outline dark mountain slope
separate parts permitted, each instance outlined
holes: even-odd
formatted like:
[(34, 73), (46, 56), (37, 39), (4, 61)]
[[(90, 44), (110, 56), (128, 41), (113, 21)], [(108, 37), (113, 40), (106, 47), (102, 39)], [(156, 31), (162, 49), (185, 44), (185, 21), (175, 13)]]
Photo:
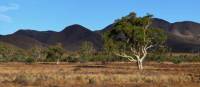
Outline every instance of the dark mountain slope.
[(32, 38), (21, 35), (8, 35), (6, 36), (0, 37), (0, 42), (3, 42), (8, 43), (20, 48), (26, 49), (36, 46), (47, 46), (45, 44), (38, 41)]
[(152, 25), (149, 27), (155, 28), (164, 29), (165, 31), (169, 31), (171, 24), (170, 22), (157, 18), (154, 18), (152, 21)]
[(14, 36), (17, 35), (23, 36), (26, 37), (32, 38), (39, 41), (43, 43), (46, 43), (49, 38), (52, 34), (57, 33), (53, 31), (42, 31), (28, 30), (20, 30), (18, 31), (13, 34)]
[(18, 47), (23, 48), (25, 49), (30, 48), (34, 46), (45, 46), (54, 45), (58, 43), (61, 43), (66, 49), (67, 50), (72, 50), (70, 51), (78, 50), (83, 42), (88, 41), (92, 42), (93, 43), (95, 48), (97, 49), (101, 49), (102, 47), (102, 39), (100, 35), (95, 33), (96, 32), (91, 31), (88, 29), (80, 25), (79, 25), (75, 24), (77, 25), (72, 25), (68, 27), (66, 27), (63, 31), (59, 32), (49, 31), (43, 31), (25, 30), (20, 30), (10, 35), (2, 36), (0, 38), (0, 42), (4, 42), (12, 44)]
[(100, 49), (102, 46), (102, 41), (101, 36), (80, 25), (79, 25), (75, 24), (77, 25), (72, 25), (68, 27), (67, 27), (62, 31), (54, 34), (49, 38), (48, 43), (53, 44), (55, 44), (59, 42), (60, 43), (62, 43), (65, 48), (69, 50), (77, 50), (79, 49), (81, 44), (85, 41), (89, 41), (93, 43), (96, 49)]

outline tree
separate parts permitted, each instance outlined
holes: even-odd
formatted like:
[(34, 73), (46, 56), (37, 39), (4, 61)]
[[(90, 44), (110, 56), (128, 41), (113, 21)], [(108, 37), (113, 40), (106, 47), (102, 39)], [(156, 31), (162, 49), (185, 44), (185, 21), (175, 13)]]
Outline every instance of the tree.
[(148, 27), (151, 25), (152, 15), (147, 14), (146, 16), (142, 17), (137, 17), (135, 13), (133, 13), (135, 12), (131, 13), (127, 16), (126, 16), (121, 19), (117, 20), (114, 24), (113, 29), (112, 29), (104, 34), (104, 41), (107, 47), (105, 48), (109, 48), (115, 55), (126, 58), (133, 62), (137, 62), (138, 66), (138, 67), (141, 71), (143, 68), (143, 64), (142, 64), (148, 53), (148, 50), (156, 46), (160, 46), (161, 45), (165, 42), (166, 38), (166, 36), (163, 30), (159, 29), (155, 29)]
[(44, 58), (44, 48), (39, 46), (34, 46), (31, 50), (31, 57), (35, 59), (33, 60), (36, 62), (43, 60), (41, 59)]
[(0, 58), (1, 56), (0, 61), (17, 61), (21, 62), (24, 61), (25, 57), (27, 57), (27, 55), (26, 51), (25, 51), (22, 49), (16, 47), (12, 45), (5, 43), (0, 43)]
[(95, 49), (92, 42), (86, 41), (82, 43), (80, 48), (80, 52), (82, 59), (82, 63), (84, 61), (88, 61), (89, 57), (95, 52)]
[(46, 54), (47, 52), (47, 57), (48, 61), (54, 62), (52, 61), (57, 61), (56, 65), (57, 64), (60, 64), (60, 60), (63, 55), (65, 51), (62, 46), (61, 44), (58, 44), (54, 46), (51, 46), (48, 48)]
[(95, 49), (94, 48), (93, 43), (89, 42), (90, 41), (86, 41), (82, 43), (80, 49), (81, 53), (84, 54), (88, 55), (89, 54), (93, 53)]

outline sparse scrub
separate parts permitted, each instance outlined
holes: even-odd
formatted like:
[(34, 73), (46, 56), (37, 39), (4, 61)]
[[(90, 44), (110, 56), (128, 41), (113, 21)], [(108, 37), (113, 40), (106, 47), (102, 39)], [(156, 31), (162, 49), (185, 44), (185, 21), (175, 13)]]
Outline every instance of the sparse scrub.
[(30, 64), (34, 63), (35, 62), (34, 58), (28, 57), (25, 59), (25, 63)]
[(168, 61), (167, 57), (168, 58), (166, 55), (164, 55), (156, 54), (158, 55), (154, 54), (150, 54), (152, 55), (148, 55), (147, 61), (155, 61), (159, 63), (161, 63), (165, 61)]
[(183, 59), (183, 57), (174, 57), (170, 60), (175, 64), (179, 64), (182, 63)]
[[(171, 69), (170, 71), (164, 70), (168, 68), (165, 67), (168, 67), (163, 65), (165, 64), (159, 64), (161, 68), (166, 68), (164, 69), (160, 69), (155, 71), (154, 67), (158, 67), (158, 64), (157, 64), (150, 65), (153, 67), (149, 67), (147, 71), (145, 70), (142, 72), (138, 72), (136, 66), (132, 66), (132, 64), (122, 63), (121, 64), (115, 63), (116, 64), (112, 63), (105, 66), (109, 68), (86, 68), (82, 67), (82, 69), (74, 67), (79, 65), (77, 64), (73, 64), (62, 66), (64, 65), (26, 65), (22, 64), (10, 65), (0, 65), (0, 71), (1, 69), (0, 75), (0, 79), (1, 87), (7, 87), (5, 86), (1, 86), (4, 84), (8, 85), (8, 84), (12, 85), (16, 87), (29, 86), (34, 86), (51, 87), (55, 86), (62, 87), (68, 86), (83, 87), (93, 86), (94, 85), (98, 87), (102, 87), (104, 85), (108, 85), (106, 86), (113, 87), (118, 87), (121, 85), (125, 85), (126, 87), (131, 87), (137, 84), (137, 85), (142, 87), (146, 87), (145, 84), (148, 85), (148, 84), (155, 85), (152, 87), (160, 87), (159, 83), (160, 84), (164, 85), (169, 84), (172, 86), (177, 85), (177, 87), (187, 87), (189, 86), (184, 86), (184, 84), (196, 84), (199, 86), (200, 84), (198, 84), (198, 80), (194, 81), (193, 76), (199, 75), (198, 74), (200, 69), (199, 65), (191, 65), (197, 70), (191, 71), (191, 68), (187, 68), (186, 66), (190, 66), (189, 64), (187, 65), (170, 65), (173, 69), (173, 67), (177, 67), (179, 68), (178, 72), (175, 68), (173, 71)], [(86, 64), (94, 67), (96, 63), (88, 63)], [(196, 75), (189, 75), (186, 73), (191, 73)], [(115, 86), (111, 85), (112, 86), (109, 86), (111, 84), (116, 84)], [(130, 69), (125, 68), (130, 66)], [(132, 85), (128, 86), (128, 84)]]
[(79, 58), (74, 56), (68, 56), (66, 60), (68, 61), (66, 62), (74, 63), (79, 62)]

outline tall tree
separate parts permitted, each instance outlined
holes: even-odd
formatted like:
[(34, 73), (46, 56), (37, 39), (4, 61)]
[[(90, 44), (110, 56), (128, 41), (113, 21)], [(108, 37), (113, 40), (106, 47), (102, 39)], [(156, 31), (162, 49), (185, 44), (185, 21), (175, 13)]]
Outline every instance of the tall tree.
[(153, 29), (149, 27), (151, 25), (152, 15), (147, 14), (146, 16), (142, 17), (137, 17), (135, 13), (133, 12), (127, 16), (123, 17), (115, 22), (114, 25), (113, 29), (109, 31), (104, 34), (104, 40), (107, 47), (105, 48), (109, 48), (114, 54), (118, 56), (127, 58), (131, 61), (133, 62), (137, 62), (138, 66), (138, 67), (141, 71), (143, 68), (143, 64), (142, 64), (148, 53), (148, 50), (153, 47), (162, 45), (165, 41), (166, 40), (166, 36), (163, 30), (159, 29)]

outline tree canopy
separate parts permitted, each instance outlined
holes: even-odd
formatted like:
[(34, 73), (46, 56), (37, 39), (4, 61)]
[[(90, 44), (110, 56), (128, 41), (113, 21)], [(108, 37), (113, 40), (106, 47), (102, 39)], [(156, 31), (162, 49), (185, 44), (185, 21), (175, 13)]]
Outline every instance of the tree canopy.
[(135, 61), (139, 60), (143, 61), (147, 54), (147, 50), (153, 47), (162, 45), (165, 41), (167, 37), (166, 36), (165, 32), (161, 29), (157, 29), (153, 28), (150, 27), (152, 20), (153, 15), (147, 14), (146, 16), (142, 17), (137, 17), (135, 13), (133, 13), (135, 12), (131, 13), (127, 16), (123, 17), (115, 22), (113, 27), (112, 30), (109, 31), (104, 34), (105, 44), (106, 47), (105, 48), (109, 49), (109, 50), (114, 52), (115, 54), (119, 56), (128, 58), (131, 61)]

